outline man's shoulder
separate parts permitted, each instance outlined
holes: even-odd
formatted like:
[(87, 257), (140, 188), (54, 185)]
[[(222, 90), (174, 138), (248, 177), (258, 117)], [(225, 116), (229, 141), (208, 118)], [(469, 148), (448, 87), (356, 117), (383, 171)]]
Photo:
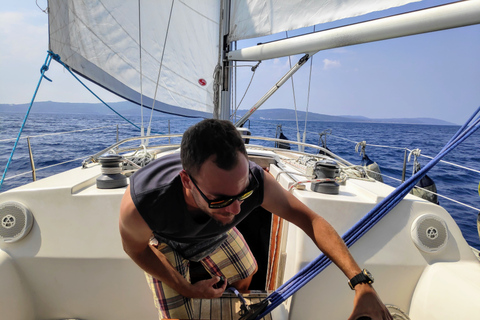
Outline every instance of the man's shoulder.
[(130, 179), (130, 186), (131, 196), (138, 210), (146, 204), (150, 206), (157, 202), (170, 192), (177, 192), (180, 187), (181, 189), (181, 182), (179, 178), (179, 173), (182, 169), (179, 154), (167, 155), (152, 162), (143, 168), (137, 171)]
[(135, 193), (142, 192), (158, 188), (161, 186), (171, 184), (178, 175), (182, 168), (180, 157), (178, 153), (167, 155), (155, 160), (146, 166), (140, 169), (130, 177), (130, 181), (133, 186)]

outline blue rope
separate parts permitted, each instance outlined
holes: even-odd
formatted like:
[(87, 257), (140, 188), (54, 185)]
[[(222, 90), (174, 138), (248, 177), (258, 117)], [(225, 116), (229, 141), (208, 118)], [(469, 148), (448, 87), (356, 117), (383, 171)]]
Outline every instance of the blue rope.
[[(480, 111), (480, 106), (476, 111), (462, 127), (457, 132), (437, 155), (433, 160), (390, 194), (379, 203), (350, 229), (342, 237), (349, 248), (366, 233), (405, 197), (421, 178), (447, 154), (480, 128), (480, 116), (476, 119), (474, 123), (470, 124), (474, 118)], [(321, 254), (298, 273), (280, 287), (267, 298), (270, 302), (266, 310), (256, 319), (260, 319), (269, 313), (276, 307), (305, 285), (327, 267), (332, 262), (323, 254)]]
[(97, 95), (86, 85), (71, 71), (70, 67), (63, 62), (58, 54), (56, 54), (50, 51), (47, 51), (54, 57), (52, 58), (66, 68), (73, 77), (81, 84), (93, 95), (106, 106), (115, 113), (123, 119), (135, 127), (139, 130), (141, 130), (140, 127), (139, 127), (116, 111), (105, 102)]
[(7, 173), (10, 164), (22, 133), (26, 123), (28, 117), (32, 107), (41, 83), (44, 78), (50, 81), (52, 81), (45, 76), (45, 73), (49, 68), (50, 63), (52, 59), (52, 54), (49, 52), (42, 67), (40, 71), (41, 75), (28, 109), (18, 134), (13, 148), (10, 156), (7, 163), (3, 174), (0, 183), (0, 189), (1, 189)]
[[(27, 119), (32, 107), (41, 83), (44, 78), (52, 83), (52, 80), (45, 76), (45, 72), (49, 70), (49, 67), (52, 59), (56, 61), (66, 68), (73, 77), (78, 81), (91, 93), (100, 101), (115, 113), (129, 123), (135, 127), (140, 130), (140, 128), (136, 125), (127, 119), (116, 111), (105, 102), (81, 81), (61, 59), (59, 55), (51, 51), (47, 51), (48, 53), (45, 62), (40, 69), (41, 75), (29, 107), (26, 114), (19, 132), (13, 148), (9, 159), (6, 166), (1, 180), (0, 181), (0, 189), (1, 189), (7, 173), (10, 164), (22, 133)], [(152, 133), (158, 133), (157, 131)]]

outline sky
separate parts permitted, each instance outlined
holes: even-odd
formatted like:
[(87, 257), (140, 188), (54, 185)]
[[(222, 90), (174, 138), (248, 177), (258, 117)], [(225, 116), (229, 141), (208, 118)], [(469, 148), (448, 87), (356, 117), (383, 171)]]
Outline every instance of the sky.
[[(297, 110), (305, 111), (308, 105), (309, 111), (333, 115), (352, 115), (373, 118), (400, 118), (429, 117), (462, 124), (480, 105), (480, 25), (450, 30), (322, 51), (313, 56), (313, 60), (309, 99), (307, 102), (309, 83), (310, 63), (306, 65), (294, 75), (295, 99)], [(12, 104), (29, 103), (40, 76), (40, 69), (46, 59), (48, 44), (48, 16), (39, 8), (46, 9), (46, 0), (3, 1), (0, 12), (0, 104)], [(81, 102), (94, 103), (99, 102), (57, 63), (53, 61), (46, 75), (54, 82), (43, 81), (35, 101)], [(249, 109), (288, 69), (288, 57), (262, 62), (239, 109)], [(287, 82), (262, 108), (292, 108), (294, 104), (291, 82)], [(245, 84), (237, 87), (237, 104), (241, 98), (252, 74), (249, 68), (240, 68), (237, 77)], [(420, 4), (412, 4), (400, 9), (389, 10), (393, 14), (418, 8), (424, 5), (445, 3), (450, 1), (427, 0)], [(117, 97), (90, 83), (103, 100), (110, 102), (122, 101)], [(292, 64), (296, 63), (299, 57), (292, 57)], [(333, 23), (324, 28), (337, 26)], [(354, 18), (346, 22), (357, 22)]]

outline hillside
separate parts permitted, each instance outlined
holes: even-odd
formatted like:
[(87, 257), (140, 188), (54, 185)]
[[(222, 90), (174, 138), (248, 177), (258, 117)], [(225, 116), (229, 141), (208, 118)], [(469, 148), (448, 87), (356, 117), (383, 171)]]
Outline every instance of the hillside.
[[(433, 118), (370, 118), (362, 116), (353, 116), (349, 115), (341, 116), (335, 116), (310, 112), (308, 112), (307, 121), (353, 122), (388, 123), (411, 124), (446, 125), (456, 125), (453, 123)], [(31, 113), (87, 114), (112, 115), (115, 113), (101, 103), (75, 103), (49, 102), (36, 102), (32, 108)], [(295, 120), (295, 111), (290, 109), (258, 109), (251, 117), (252, 120)], [(139, 107), (129, 102), (118, 102), (109, 104), (114, 110), (123, 115), (140, 115)], [(26, 113), (29, 104), (0, 104), (0, 113)], [(299, 121), (304, 121), (306, 112), (298, 111), (298, 117)], [(236, 113), (240, 115), (245, 114), (248, 110), (240, 110)], [(159, 113), (157, 114), (167, 117), (174, 117), (168, 114)]]

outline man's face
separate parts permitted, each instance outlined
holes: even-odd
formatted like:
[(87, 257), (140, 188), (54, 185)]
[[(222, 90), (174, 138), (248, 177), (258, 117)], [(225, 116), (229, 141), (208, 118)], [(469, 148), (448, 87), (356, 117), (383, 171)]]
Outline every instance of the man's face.
[(236, 166), (230, 170), (225, 170), (218, 168), (211, 158), (206, 161), (201, 167), (198, 173), (189, 180), (191, 193), (198, 208), (210, 216), (222, 225), (225, 225), (233, 222), (235, 215), (240, 213), (242, 201), (236, 200), (225, 207), (216, 209), (210, 208), (208, 204), (202, 196), (201, 193), (209, 200), (223, 199), (236, 196), (243, 193), (249, 185), (249, 166), (248, 161), (244, 155), (239, 152), (238, 162)]

